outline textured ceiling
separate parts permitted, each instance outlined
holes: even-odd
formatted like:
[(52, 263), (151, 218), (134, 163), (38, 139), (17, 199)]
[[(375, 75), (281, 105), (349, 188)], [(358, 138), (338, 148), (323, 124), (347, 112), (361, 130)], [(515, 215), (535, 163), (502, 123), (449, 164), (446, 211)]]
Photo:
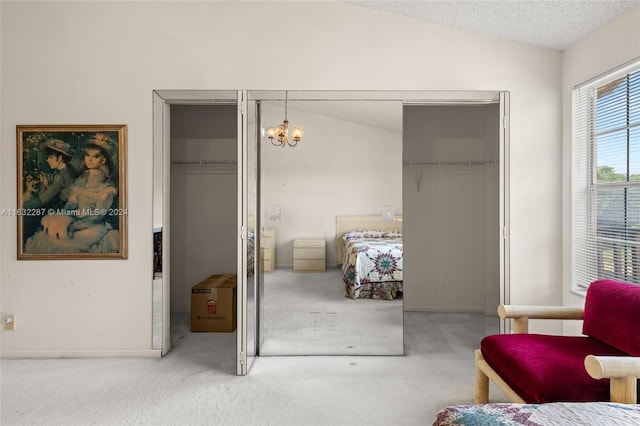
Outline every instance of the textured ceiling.
[(380, 10), (430, 22), (482, 33), (532, 45), (559, 50), (564, 49), (614, 18), (627, 8), (640, 3), (640, 0), (623, 1), (613, 0), (562, 0), (540, 1), (513, 0), (473, 1), (452, 1), (430, 0), (422, 1), (397, 0), (393, 1), (345, 1), (352, 4)]

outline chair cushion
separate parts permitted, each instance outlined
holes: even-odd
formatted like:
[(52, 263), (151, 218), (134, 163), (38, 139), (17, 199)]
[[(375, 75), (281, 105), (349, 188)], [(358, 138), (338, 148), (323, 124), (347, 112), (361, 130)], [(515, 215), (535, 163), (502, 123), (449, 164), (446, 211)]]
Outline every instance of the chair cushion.
[(531, 334), (503, 334), (485, 337), (481, 342), (481, 351), (485, 360), (504, 381), (527, 403), (538, 403), (572, 401), (576, 402), (609, 401), (609, 379), (596, 380), (590, 377), (584, 368), (584, 360), (587, 354), (625, 356), (625, 353), (596, 339), (583, 336), (562, 336)]
[(584, 311), (583, 334), (593, 337), (634, 356), (640, 356), (640, 316), (640, 286), (611, 280), (598, 280), (590, 284), (586, 294)]

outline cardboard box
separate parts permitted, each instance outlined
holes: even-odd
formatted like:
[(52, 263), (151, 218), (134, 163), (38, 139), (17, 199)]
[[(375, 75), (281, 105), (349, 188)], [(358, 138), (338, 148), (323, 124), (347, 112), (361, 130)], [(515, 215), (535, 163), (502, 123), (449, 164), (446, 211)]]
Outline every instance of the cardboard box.
[(236, 328), (237, 279), (236, 275), (227, 274), (225, 275), (212, 275), (199, 283), (193, 286), (191, 292), (191, 332), (233, 332)]

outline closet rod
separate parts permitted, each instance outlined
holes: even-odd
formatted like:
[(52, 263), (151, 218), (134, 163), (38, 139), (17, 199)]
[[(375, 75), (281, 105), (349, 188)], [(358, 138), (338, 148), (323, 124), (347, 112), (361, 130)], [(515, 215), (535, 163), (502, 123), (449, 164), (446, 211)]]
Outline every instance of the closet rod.
[(496, 164), (499, 162), (496, 160), (488, 160), (484, 161), (430, 161), (432, 162), (415, 161), (403, 162), (404, 165), (463, 165), (471, 165), (492, 164)]
[(171, 164), (182, 165), (237, 165), (237, 161), (221, 161), (203, 160), (200, 160), (196, 161), (172, 161)]

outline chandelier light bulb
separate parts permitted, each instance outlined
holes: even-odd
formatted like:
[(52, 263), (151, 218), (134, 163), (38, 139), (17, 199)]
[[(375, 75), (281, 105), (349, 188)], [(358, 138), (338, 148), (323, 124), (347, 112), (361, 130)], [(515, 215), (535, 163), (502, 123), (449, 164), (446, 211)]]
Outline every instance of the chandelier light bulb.
[(277, 129), (273, 127), (270, 127), (266, 129), (266, 135), (269, 139), (273, 139), (276, 137), (277, 133)]
[(295, 142), (299, 142), (304, 134), (304, 132), (302, 128), (300, 127), (296, 127), (292, 129), (292, 138)]

